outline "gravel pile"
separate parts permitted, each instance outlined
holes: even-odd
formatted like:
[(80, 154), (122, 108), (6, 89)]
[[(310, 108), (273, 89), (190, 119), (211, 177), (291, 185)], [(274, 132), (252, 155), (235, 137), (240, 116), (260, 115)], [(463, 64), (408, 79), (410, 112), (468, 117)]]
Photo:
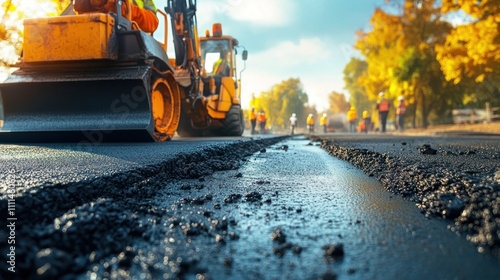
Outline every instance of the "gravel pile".
[(399, 136), (392, 138), (365, 137), (361, 139), (352, 137), (311, 137), (311, 140), (321, 142), (320, 146), (333, 156), (349, 162), (369, 175), (375, 177), (386, 189), (411, 201), (428, 217), (440, 217), (454, 222), (449, 227), (452, 231), (466, 235), (467, 240), (476, 245), (479, 252), (489, 252), (500, 258), (500, 149), (498, 137), (462, 140), (444, 137), (407, 137)]
[[(169, 230), (178, 229), (181, 235), (192, 236), (205, 232), (214, 237), (218, 243), (223, 243), (222, 233), (232, 221), (228, 221), (223, 218), (212, 218), (210, 225), (190, 221), (188, 216), (178, 217), (170, 216), (171, 209), (156, 207), (150, 201), (162, 190), (168, 181), (196, 178), (201, 183), (196, 185), (180, 185), (179, 192), (191, 189), (203, 188), (203, 176), (222, 170), (235, 170), (239, 168), (244, 158), (286, 138), (286, 136), (238, 142), (224, 147), (208, 148), (196, 153), (182, 154), (171, 160), (158, 164), (115, 174), (90, 181), (65, 184), (47, 184), (36, 186), (7, 186), (7, 190), (15, 189), (15, 215), (17, 219), (14, 230), (16, 243), (0, 242), (0, 261), (5, 265), (9, 260), (10, 246), (14, 246), (15, 274), (5, 269), (0, 270), (0, 279), (82, 279), (98, 277), (105, 277), (111, 279), (125, 279), (131, 277), (130, 271), (148, 271), (152, 279), (163, 278), (159, 271), (170, 271), (179, 278), (196, 264), (196, 260), (182, 259), (167, 261), (154, 259), (156, 248), (151, 245), (170, 240), (152, 240), (162, 236)], [(177, 204), (199, 205), (211, 200), (210, 194), (201, 197), (181, 198)], [(2, 220), (6, 221), (9, 193), (3, 192), (0, 195), (0, 209)], [(3, 228), (0, 232), (0, 240), (8, 240), (10, 231)], [(245, 200), (260, 200), (260, 194), (252, 193), (245, 196)], [(163, 267), (140, 267), (143, 263), (161, 264)], [(192, 214), (209, 218), (211, 212)], [(137, 244), (139, 249), (130, 247), (129, 244)], [(228, 234), (228, 238), (238, 238), (233, 234)]]

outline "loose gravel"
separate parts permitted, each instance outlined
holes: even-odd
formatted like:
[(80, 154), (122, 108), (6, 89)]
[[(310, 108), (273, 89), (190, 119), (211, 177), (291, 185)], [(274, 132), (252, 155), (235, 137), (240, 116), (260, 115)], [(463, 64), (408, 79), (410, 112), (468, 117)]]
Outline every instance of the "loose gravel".
[(368, 135), (364, 137), (314, 136), (309, 138), (317, 143), (331, 155), (350, 163), (377, 179), (386, 189), (411, 201), (428, 217), (436, 217), (450, 220), (454, 222), (448, 229), (463, 235), (476, 246), (479, 252), (490, 253), (500, 258), (500, 142), (498, 136), (465, 138), (460, 140), (453, 136), (431, 137), (416, 137)]
[[(222, 217), (218, 219), (213, 219), (210, 225), (191, 223), (182, 217), (171, 217), (167, 215), (168, 209), (158, 208), (151, 203), (151, 199), (164, 189), (166, 182), (187, 179), (196, 179), (201, 183), (193, 185), (180, 185), (181, 190), (203, 188), (203, 177), (218, 171), (238, 169), (246, 157), (286, 138), (284, 136), (237, 142), (223, 147), (207, 148), (199, 152), (179, 155), (173, 159), (161, 163), (92, 180), (65, 184), (54, 184), (48, 183), (37, 186), (27, 185), (3, 186), (0, 198), (0, 219), (7, 222), (8, 199), (15, 198), (15, 227), (12, 231), (5, 227), (0, 230), (0, 240), (9, 240), (9, 236), (14, 231), (16, 243), (0, 242), (0, 262), (5, 265), (11, 257), (15, 260), (15, 274), (3, 268), (0, 272), (0, 279), (83, 279), (97, 277), (116, 279), (130, 278), (129, 270), (146, 263), (163, 263), (162, 261), (147, 259), (152, 256), (145, 248), (149, 248), (153, 252), (156, 248), (150, 248), (148, 241), (162, 235), (160, 231), (178, 227), (184, 236), (193, 236), (208, 231), (218, 242), (223, 243), (222, 233), (231, 222)], [(192, 271), (196, 260), (173, 260), (165, 263), (164, 270), (169, 270), (180, 279), (188, 271)], [(210, 194), (202, 197), (190, 198), (181, 198), (178, 204), (199, 205), (211, 200)], [(148, 277), (152, 279), (164, 277), (154, 274), (159, 268), (149, 267), (145, 269), (151, 273)], [(250, 201), (259, 199), (259, 194), (251, 193), (243, 198)], [(143, 248), (138, 250), (127, 245), (131, 242)], [(8, 256), (11, 246), (15, 246), (14, 256)], [(211, 216), (210, 211), (203, 214), (204, 217)], [(15, 195), (11, 196), (10, 190), (15, 190)], [(233, 233), (228, 238), (238, 238)], [(161, 227), (155, 226), (163, 222)], [(241, 198), (228, 198), (234, 200)]]

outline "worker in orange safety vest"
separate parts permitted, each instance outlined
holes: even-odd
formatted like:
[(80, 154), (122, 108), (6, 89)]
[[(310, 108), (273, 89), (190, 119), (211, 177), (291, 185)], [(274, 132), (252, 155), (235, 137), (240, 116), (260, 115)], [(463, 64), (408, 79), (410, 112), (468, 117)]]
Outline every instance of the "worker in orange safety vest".
[[(131, 11), (131, 20), (137, 24), (139, 28), (145, 32), (150, 33), (154, 32), (158, 28), (159, 21), (156, 15), (156, 7), (153, 0), (132, 0)], [(73, 5), (75, 12), (79, 13), (101, 12), (105, 13), (112, 12), (116, 12), (116, 0), (75, 0)], [(122, 5), (122, 13), (125, 17), (128, 11), (127, 3), (125, 0)]]
[(385, 133), (386, 132), (386, 128), (388, 113), (389, 113), (390, 105), (389, 100), (386, 99), (385, 96), (384, 92), (380, 92), (379, 95), (379, 99), (376, 106), (376, 110), (379, 112), (379, 119), (381, 132)]
[(265, 134), (265, 130), (266, 124), (267, 119), (264, 111), (262, 111), (258, 114), (257, 119), (258, 124), (259, 122), (259, 131), (261, 134)]
[(398, 104), (396, 108), (396, 113), (398, 129), (401, 133), (404, 129), (404, 118), (406, 110), (406, 105), (403, 96), (399, 96), (398, 100)]

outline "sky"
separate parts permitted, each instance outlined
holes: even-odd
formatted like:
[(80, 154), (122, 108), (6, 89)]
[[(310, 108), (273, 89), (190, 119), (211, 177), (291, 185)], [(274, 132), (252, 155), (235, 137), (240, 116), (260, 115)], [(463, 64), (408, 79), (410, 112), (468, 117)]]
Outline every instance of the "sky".
[[(199, 33), (203, 34), (206, 29), (211, 30), (212, 22), (221, 22), (224, 34), (231, 35), (239, 40), (240, 45), (245, 47), (249, 53), (246, 68), (242, 74), (242, 107), (248, 108), (252, 94), (258, 96), (261, 92), (270, 90), (273, 86), (291, 78), (299, 78), (309, 98), (310, 105), (316, 106), (317, 110), (322, 111), (328, 108), (328, 95), (333, 91), (344, 93), (349, 97), (344, 88), (343, 75), (344, 67), (357, 52), (353, 48), (356, 38), (355, 31), (361, 29), (366, 31), (370, 29), (369, 21), (375, 8), (384, 6), (384, 0), (197, 0), (197, 16)], [(157, 6), (163, 5), (163, 0), (157, 0)], [(242, 61), (238, 61), (240, 71), (243, 65)]]

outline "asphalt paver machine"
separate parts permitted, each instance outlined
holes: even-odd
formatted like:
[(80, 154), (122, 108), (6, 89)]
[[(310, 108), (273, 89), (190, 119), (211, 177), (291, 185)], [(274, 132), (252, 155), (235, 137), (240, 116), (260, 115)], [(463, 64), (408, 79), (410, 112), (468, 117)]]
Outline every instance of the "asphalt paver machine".
[[(24, 39), (21, 59), (14, 67), (18, 68), (6, 81), (0, 84), (0, 100), (3, 111), (3, 125), (0, 129), (0, 142), (70, 142), (83, 140), (96, 142), (107, 141), (163, 141), (171, 139), (177, 131), (180, 136), (241, 136), (244, 129), (236, 64), (237, 39), (219, 33), (200, 39), (196, 30), (196, 0), (168, 0), (164, 12), (157, 9), (157, 14), (163, 17), (164, 39), (171, 29), (175, 55), (174, 59), (167, 56), (168, 43), (156, 40), (154, 36), (139, 29), (132, 19), (130, 13), (103, 13), (96, 10), (79, 13), (71, 4), (61, 16), (45, 18), (25, 19), (24, 24)], [(223, 45), (229, 50), (230, 70), (227, 76), (217, 77), (204, 70), (203, 65), (216, 47)], [(121, 5), (132, 5), (131, 0), (115, 2), (117, 12), (122, 10)], [(246, 61), (247, 54), (245, 50), (242, 55)]]

